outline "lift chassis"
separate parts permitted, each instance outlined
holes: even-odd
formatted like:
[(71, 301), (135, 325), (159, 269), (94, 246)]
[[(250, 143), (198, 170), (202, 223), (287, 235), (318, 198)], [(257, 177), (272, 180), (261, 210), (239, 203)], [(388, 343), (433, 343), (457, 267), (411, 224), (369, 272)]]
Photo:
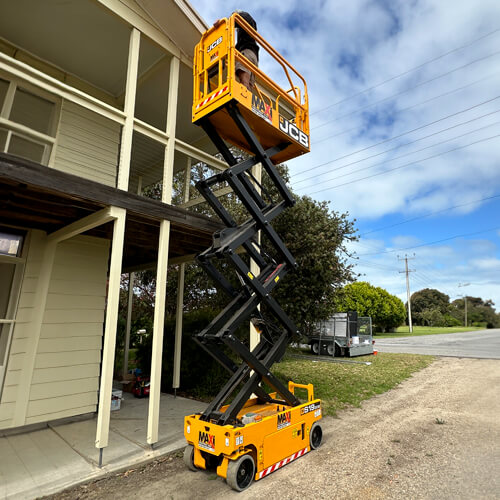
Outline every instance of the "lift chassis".
[[(318, 422), (322, 418), (321, 400), (315, 399), (313, 386), (289, 382), (287, 386), (270, 372), (271, 366), (282, 359), (288, 344), (299, 333), (297, 327), (271, 295), (272, 291), (288, 272), (297, 267), (297, 263), (271, 224), (276, 217), (296, 202), (274, 164), (309, 151), (309, 142), (303, 139), (308, 133), (307, 91), (300, 92), (292, 83), (292, 96), (271, 81), (256, 67), (234, 50), (234, 30), (236, 26), (244, 29), (266, 49), (271, 48), (237, 13), (230, 18), (220, 21), (204, 34), (195, 52), (193, 122), (202, 127), (230, 168), (197, 183), (196, 187), (227, 228), (214, 233), (212, 246), (196, 257), (199, 263), (229, 300), (228, 304), (205, 329), (194, 336), (194, 340), (223, 366), (230, 374), (230, 378), (204, 412), (185, 417), (184, 432), (188, 444), (183, 455), (186, 463), (191, 470), (215, 468), (233, 489), (239, 491), (319, 446), (322, 440), (322, 429)], [(255, 93), (270, 103), (265, 114), (251, 105), (257, 101), (234, 77), (235, 58), (250, 66), (256, 77)], [(240, 225), (217, 197), (217, 190), (226, 183), (249, 214), (249, 219)], [(238, 329), (251, 320), (260, 335), (258, 344), (252, 349), (238, 335)], [(260, 163), (273, 189), (270, 194), (252, 174), (252, 168)], [(248, 158), (238, 161), (226, 141), (238, 146), (251, 154)], [(281, 112), (299, 131), (292, 135), (281, 126)], [(260, 244), (257, 236), (260, 231), (273, 250), (269, 256)], [(278, 54), (274, 53), (288, 77), (293, 70)], [(257, 264), (258, 274), (251, 271), (248, 260), (241, 255), (241, 249)], [(300, 402), (295, 393), (296, 388), (307, 391), (307, 402)], [(237, 274), (239, 286), (226, 275), (229, 268)], [(262, 381), (275, 392), (267, 393), (262, 387)], [(280, 118), (272, 121), (273, 108)]]

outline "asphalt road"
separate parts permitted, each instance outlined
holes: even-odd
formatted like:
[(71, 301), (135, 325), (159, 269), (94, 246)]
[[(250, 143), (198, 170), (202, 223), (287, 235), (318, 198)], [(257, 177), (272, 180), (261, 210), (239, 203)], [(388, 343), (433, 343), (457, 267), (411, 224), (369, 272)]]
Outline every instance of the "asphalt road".
[(380, 352), (423, 354), (442, 356), (493, 359), (500, 359), (500, 329), (491, 329), (478, 331), (447, 334), (428, 335), (424, 336), (376, 339), (375, 349)]

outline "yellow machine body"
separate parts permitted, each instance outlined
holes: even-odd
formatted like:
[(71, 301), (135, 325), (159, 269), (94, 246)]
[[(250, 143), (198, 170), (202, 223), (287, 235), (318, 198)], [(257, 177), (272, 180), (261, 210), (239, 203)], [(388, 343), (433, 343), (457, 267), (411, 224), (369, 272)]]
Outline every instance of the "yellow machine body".
[[(236, 100), (245, 119), (257, 136), (262, 146), (266, 149), (288, 141), (291, 145), (271, 159), (275, 164), (285, 161), (310, 151), (308, 95), (304, 78), (241, 17), (235, 13), (229, 18), (224, 18), (216, 22), (213, 27), (206, 31), (195, 49), (193, 74), (194, 82), (192, 121), (196, 123), (206, 116), (224, 138), (241, 149), (249, 151), (248, 143), (229, 117), (224, 105), (232, 100)], [(285, 90), (245, 57), (236, 48), (236, 24), (244, 27), (246, 32), (255, 39), (260, 48), (261, 59), (265, 59), (267, 65), (290, 89)], [(256, 79), (253, 91), (248, 90), (238, 79), (235, 73), (236, 60), (251, 71)]]
[(238, 416), (240, 420), (249, 414), (255, 415), (255, 421), (242, 426), (228, 425), (222, 426), (200, 420), (200, 414), (186, 415), (184, 423), (184, 434), (188, 443), (194, 446), (194, 465), (201, 469), (207, 469), (206, 454), (220, 458), (216, 473), (221, 477), (226, 478), (229, 461), (238, 459), (242, 455), (251, 454), (255, 464), (255, 481), (262, 478), (310, 451), (310, 432), (313, 424), (322, 418), (321, 400), (314, 398), (313, 384), (303, 385), (289, 382), (289, 390), (293, 393), (295, 388), (308, 389), (308, 399), (306, 403), (293, 407), (275, 404), (259, 404), (256, 397), (249, 400)]

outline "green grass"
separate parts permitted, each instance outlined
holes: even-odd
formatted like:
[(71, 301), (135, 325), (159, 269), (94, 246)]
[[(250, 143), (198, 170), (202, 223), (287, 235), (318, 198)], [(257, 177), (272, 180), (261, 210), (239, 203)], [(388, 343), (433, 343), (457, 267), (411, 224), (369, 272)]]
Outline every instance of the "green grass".
[[(362, 401), (391, 389), (407, 378), (413, 373), (427, 366), (435, 359), (431, 356), (404, 354), (380, 353), (375, 356), (363, 356), (354, 358), (353, 361), (371, 361), (371, 365), (337, 363), (316, 361), (312, 355), (310, 360), (300, 360), (293, 358), (285, 358), (281, 363), (274, 365), (272, 370), (274, 374), (284, 381), (292, 380), (296, 383), (306, 384), (313, 383), (315, 391), (315, 397), (321, 398), (324, 414), (335, 415), (339, 410), (349, 407), (359, 407)], [(298, 392), (298, 396), (303, 399), (305, 395)]]
[(409, 333), (409, 326), (404, 326), (402, 327), (398, 327), (394, 333), (390, 333), (376, 334), (375, 338), (392, 338), (410, 336), (419, 336), (428, 335), (443, 334), (463, 332), (479, 330), (483, 328), (477, 327), (433, 327), (413, 326), (413, 333)]

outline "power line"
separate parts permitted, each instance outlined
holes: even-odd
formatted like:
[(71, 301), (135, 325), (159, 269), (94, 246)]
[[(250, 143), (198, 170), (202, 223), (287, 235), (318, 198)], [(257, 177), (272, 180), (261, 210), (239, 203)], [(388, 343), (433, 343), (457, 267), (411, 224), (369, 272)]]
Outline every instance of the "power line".
[(360, 238), (368, 234), (369, 234), (391, 228), (411, 222), (442, 213), (456, 208), (460, 208), (469, 205), (483, 201), (486, 201), (492, 199), (499, 198), (500, 194), (495, 195), (479, 199), (469, 202), (462, 204), (451, 206), (444, 209), (419, 216), (386, 226), (368, 231), (358, 235)]
[(443, 54), (425, 62), (404, 72), (394, 76), (382, 82), (365, 89), (354, 94), (328, 106), (325, 108), (320, 109), (311, 113), (311, 116), (318, 113), (329, 109), (353, 98), (363, 94), (381, 86), (395, 79), (410, 73), (442, 58), (453, 53), (468, 47), (498, 32), (499, 28), (478, 38), (473, 40), (467, 44), (451, 50)]
[(431, 82), (449, 75), (454, 72), (458, 71), (478, 62), (480, 62), (500, 54), (500, 50), (488, 55), (465, 64), (447, 72), (420, 83), (408, 89), (399, 92), (390, 96), (374, 102), (368, 105), (362, 107), (356, 110), (334, 118), (323, 123), (317, 126), (311, 128), (311, 130), (316, 130), (330, 123), (334, 122), (352, 115), (357, 114), (367, 109), (376, 105), (387, 101), (416, 89), (417, 88)]
[(392, 250), (387, 250), (382, 252), (363, 254), (358, 254), (361, 256), (376, 255), (390, 253), (399, 252), (413, 249), (418, 248), (429, 246), (443, 242), (448, 241), (462, 237), (470, 236), (484, 233), (500, 229), (500, 226), (491, 228), (484, 230), (468, 233), (461, 234), (435, 241), (409, 247)]
[[(362, 171), (370, 169), (380, 165), (384, 165), (388, 163), (414, 154), (446, 143), (499, 124), (500, 120), (487, 125), (450, 138), (416, 150), (411, 151), (407, 153), (355, 170), (321, 182), (330, 182), (356, 173)], [(297, 183), (316, 178), (342, 169), (365, 160), (388, 152), (399, 148), (400, 145), (371, 156), (331, 170), (326, 172), (309, 177), (297, 182)], [(430, 137), (450, 130), (457, 127), (464, 125), (493, 114), (500, 112), (500, 110), (495, 111), (482, 116), (442, 130), (403, 145), (401, 147), (411, 144)], [(307, 187), (302, 188), (298, 188), (299, 190), (307, 189)]]
[(330, 187), (315, 191), (308, 194), (316, 194), (327, 190), (334, 189), (365, 180), (371, 178), (378, 176), (387, 174), (400, 169), (423, 162), (458, 150), (464, 149), (473, 145), (490, 140), (494, 139), (500, 136), (498, 133), (497, 135), (475, 141), (471, 143), (461, 146), (421, 159), (381, 172), (373, 174), (357, 179)]
[[(420, 102), (404, 108), (398, 109), (397, 112), (401, 113), (443, 97), (447, 96), (470, 87), (499, 75), (500, 73), (497, 72), (482, 78), (464, 86), (458, 87), (452, 90), (438, 95)], [(315, 146), (329, 139), (337, 137), (346, 133), (351, 132), (355, 130), (359, 130), (360, 126), (356, 126), (351, 128), (325, 137), (319, 140), (315, 140), (314, 143)]]
[(450, 118), (467, 112), (471, 110), (494, 101), (500, 98), (500, 95), (454, 113), (450, 114), (418, 127), (381, 141), (358, 150), (336, 158), (301, 171), (297, 175), (302, 175), (302, 174), (310, 171), (346, 158), (380, 145), (394, 140), (419, 130), (435, 124)]

